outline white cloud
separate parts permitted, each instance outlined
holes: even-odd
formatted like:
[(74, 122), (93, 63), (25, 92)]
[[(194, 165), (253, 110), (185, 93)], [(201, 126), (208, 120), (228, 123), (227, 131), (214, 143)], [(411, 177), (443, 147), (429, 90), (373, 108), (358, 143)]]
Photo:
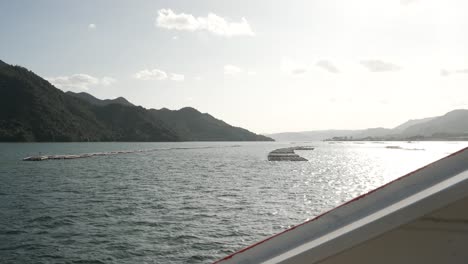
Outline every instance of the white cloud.
[(87, 74), (72, 74), (74, 75), (66, 76), (52, 77), (46, 78), (49, 82), (58, 88), (65, 90), (72, 90), (76, 91), (88, 90), (92, 86), (96, 86), (100, 85), (104, 86), (108, 86), (116, 82), (116, 79), (109, 77), (97, 78)]
[(204, 79), (200, 76), (197, 76), (194, 78), (196, 81), (200, 81)]
[(298, 62), (288, 57), (286, 57), (282, 59), (281, 66), (282, 71), (289, 74), (294, 75), (300, 75), (305, 74), (308, 70), (306, 65)]
[(177, 81), (184, 81), (185, 77), (184, 75), (172, 73), (170, 76), (170, 80)]
[(417, 0), (400, 0), (400, 3), (403, 5), (408, 5), (412, 3), (419, 1)]
[(443, 69), (440, 71), (440, 75), (445, 77), (446, 76), (450, 75), (450, 72), (447, 70)]
[(330, 61), (326, 60), (321, 60), (316, 63), (316, 64), (318, 67), (322, 67), (321, 68), (326, 70), (331, 73), (339, 73), (339, 71), (337, 67)]
[(169, 73), (169, 74), (162, 70), (158, 69), (145, 69), (133, 74), (134, 79), (135, 78), (141, 80), (158, 80), (160, 81), (168, 79), (174, 81), (183, 81), (185, 80), (185, 76), (181, 74), (171, 73)]
[(114, 78), (105, 76), (105, 78), (104, 76), (101, 80), (101, 84), (105, 86), (109, 86), (116, 82), (116, 78), (115, 80)]
[(158, 69), (154, 69), (150, 70), (148, 69), (144, 69), (134, 74), (133, 77), (140, 80), (164, 80), (168, 78), (168, 77), (167, 73), (163, 71)]
[(88, 25), (88, 29), (92, 30), (96, 29), (96, 25), (92, 23)]
[(252, 76), (257, 74), (257, 72), (252, 70), (248, 70), (250, 71), (247, 71), (247, 75), (248, 75)]
[(468, 69), (462, 69), (454, 70), (450, 71), (445, 69), (442, 69), (440, 73), (442, 77), (443, 75), (444, 77), (455, 74), (468, 74)]
[(292, 75), (301, 75), (306, 73), (307, 71), (307, 69), (305, 68), (294, 68), (296, 69), (292, 69), (291, 72)]
[(401, 67), (392, 63), (387, 62), (380, 60), (364, 60), (360, 62), (360, 63), (370, 71), (373, 72), (382, 72), (397, 71), (401, 70)]
[(242, 69), (234, 65), (225, 65), (224, 68), (224, 73), (225, 75), (229, 75), (233, 76), (242, 73), (243, 71)]
[(195, 17), (190, 14), (181, 13), (177, 14), (170, 9), (160, 9), (158, 12), (158, 16), (155, 23), (157, 27), (183, 31), (207, 31), (216, 35), (227, 37), (240, 36), (253, 36), (255, 35), (246, 19), (242, 17), (241, 22), (229, 22), (228, 19), (221, 17), (213, 13), (209, 13), (206, 17)]

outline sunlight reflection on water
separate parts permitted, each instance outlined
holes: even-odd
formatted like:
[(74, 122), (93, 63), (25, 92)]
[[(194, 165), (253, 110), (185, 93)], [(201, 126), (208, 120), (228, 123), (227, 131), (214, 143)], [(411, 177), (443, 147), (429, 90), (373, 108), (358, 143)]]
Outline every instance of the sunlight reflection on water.
[[(60, 263), (65, 261), (114, 263), (190, 263), (209, 262), (287, 228), (300, 223), (355, 197), (467, 146), (466, 142), (438, 142), (332, 143), (322, 142), (300, 143), (295, 145), (311, 145), (317, 147), (312, 151), (296, 151), (309, 162), (269, 162), (266, 158), (270, 151), (295, 144), (277, 142), (249, 143), (211, 142), (189, 142), (185, 143), (134, 143), (0, 144), (0, 258), (8, 262), (26, 263), (37, 262)], [(161, 147), (161, 151), (63, 161), (21, 162), (21, 158), (40, 152), (50, 154), (71, 154), (121, 150), (153, 149)], [(182, 147), (190, 149), (170, 149)]]

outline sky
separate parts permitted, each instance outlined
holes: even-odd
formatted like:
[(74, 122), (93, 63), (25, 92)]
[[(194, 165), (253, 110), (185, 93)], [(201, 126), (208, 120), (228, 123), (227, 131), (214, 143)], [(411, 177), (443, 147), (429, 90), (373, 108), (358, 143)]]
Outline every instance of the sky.
[(0, 0), (0, 60), (30, 69), (64, 91), (86, 92), (102, 99), (124, 97), (133, 103), (148, 108), (160, 108), (179, 109), (188, 105), (231, 124), (259, 133), (268, 133), (333, 129), (359, 129), (373, 127), (394, 127), (410, 119), (442, 115), (449, 111), (468, 107), (468, 0), (310, 0), (304, 1), (244, 0), (154, 1), (86, 0), (74, 1), (52, 0)]

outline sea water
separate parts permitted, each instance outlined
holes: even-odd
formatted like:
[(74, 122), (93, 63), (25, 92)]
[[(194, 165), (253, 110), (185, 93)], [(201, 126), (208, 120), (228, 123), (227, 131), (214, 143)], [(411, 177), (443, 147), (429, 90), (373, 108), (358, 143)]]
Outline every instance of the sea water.
[[(467, 146), (467, 142), (312, 142), (301, 143), (279, 142), (189, 142), (183, 143), (0, 143), (0, 263), (209, 263), (278, 232), (312, 218), (338, 205), (429, 163)], [(152, 149), (153, 151), (67, 160), (53, 160), (27, 163), (21, 159), (30, 155), (72, 154)], [(274, 149), (299, 145), (314, 146), (314, 150), (295, 152), (306, 158), (308, 162), (267, 162), (267, 154)]]

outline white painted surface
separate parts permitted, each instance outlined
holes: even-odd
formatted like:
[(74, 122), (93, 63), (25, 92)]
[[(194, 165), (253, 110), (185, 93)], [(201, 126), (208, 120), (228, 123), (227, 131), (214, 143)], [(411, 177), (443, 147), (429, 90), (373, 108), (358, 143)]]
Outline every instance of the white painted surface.
[(447, 207), (413, 221), (396, 229), (379, 236), (371, 240), (319, 262), (323, 264), (354, 263), (380, 263), (384, 264), (405, 263), (468, 263), (468, 198), (465, 198)]

